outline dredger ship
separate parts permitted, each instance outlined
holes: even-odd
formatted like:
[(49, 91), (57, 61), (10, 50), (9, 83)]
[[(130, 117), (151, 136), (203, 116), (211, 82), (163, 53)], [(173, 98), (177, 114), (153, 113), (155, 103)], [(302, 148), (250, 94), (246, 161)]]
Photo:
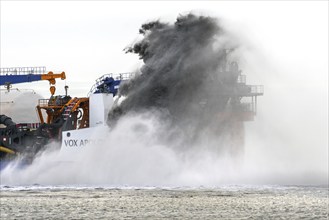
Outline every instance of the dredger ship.
[[(67, 94), (67, 86), (65, 86), (66, 95), (55, 95), (55, 87), (56, 79), (66, 79), (65, 72), (57, 73), (47, 72), (45, 67), (15, 67), (13, 68), (1, 68), (0, 85), (5, 87), (8, 93), (12, 84), (23, 83), (42, 80), (48, 80), (50, 84), (50, 91), (51, 95), (49, 99), (39, 99), (36, 110), (39, 122), (27, 123), (14, 122), (9, 115), (0, 114), (0, 164), (2, 168), (12, 161), (20, 160), (24, 164), (30, 164), (38, 153), (46, 149), (49, 142), (56, 142), (61, 143), (60, 149), (61, 153), (76, 151), (80, 148), (98, 141), (91, 138), (91, 134), (101, 127), (107, 125), (107, 120), (108, 114), (114, 104), (118, 99), (118, 91), (121, 84), (133, 77), (133, 73), (110, 74), (106, 74), (97, 79), (86, 97), (72, 97)], [(263, 95), (263, 86), (259, 85), (246, 85), (246, 76), (241, 73), (236, 62), (231, 62), (223, 70), (236, 92), (234, 99), (239, 100), (240, 111), (233, 114), (239, 114), (239, 118), (240, 122), (253, 120), (256, 113), (257, 101), (257, 96)], [(240, 102), (241, 98), (248, 98), (248, 102)]]

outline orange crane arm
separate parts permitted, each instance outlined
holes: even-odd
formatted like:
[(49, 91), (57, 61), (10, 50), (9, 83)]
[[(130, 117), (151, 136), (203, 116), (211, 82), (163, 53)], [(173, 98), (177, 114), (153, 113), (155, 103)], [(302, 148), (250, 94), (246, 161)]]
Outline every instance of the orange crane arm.
[[(66, 79), (66, 77), (65, 72), (63, 72), (59, 74), (54, 74), (54, 73), (50, 71), (50, 72), (47, 73), (49, 74), (42, 74), (41, 76), (41, 80), (48, 80), (51, 85), (55, 85), (56, 84), (56, 80), (54, 79), (59, 78), (63, 79), (62, 80)], [(55, 95), (54, 94), (56, 90), (55, 86), (50, 86), (50, 91), (51, 95)]]
[(63, 72), (59, 74), (54, 74), (54, 73), (50, 71), (50, 72), (47, 73), (49, 74), (42, 74), (41, 77), (42, 80), (47, 80), (51, 83), (50, 84), (54, 85), (56, 83), (55, 79), (57, 78), (61, 78), (62, 80), (66, 79), (66, 77), (65, 72)]

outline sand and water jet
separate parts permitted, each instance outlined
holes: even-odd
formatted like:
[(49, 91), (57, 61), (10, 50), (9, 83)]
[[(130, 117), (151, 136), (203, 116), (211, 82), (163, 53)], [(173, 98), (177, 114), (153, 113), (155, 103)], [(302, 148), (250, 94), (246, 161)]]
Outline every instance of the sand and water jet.
[[(78, 155), (70, 155), (76, 159), (76, 163), (62, 163), (54, 165), (57, 152), (43, 154), (32, 166), (20, 171), (13, 171), (11, 167), (1, 174), (3, 180), (9, 184), (97, 184), (120, 186), (124, 185), (137, 186), (218, 186), (222, 184), (241, 184), (245, 183), (260, 184), (293, 184), (304, 183), (304, 179), (300, 178), (303, 167), (295, 170), (299, 178), (289, 177), (293, 169), (281, 170), (279, 161), (260, 148), (270, 142), (280, 145), (281, 141), (272, 141), (279, 137), (274, 132), (272, 138), (268, 133), (265, 140), (247, 130), (247, 149), (244, 155), (244, 125), (236, 113), (244, 100), (235, 99), (238, 91), (234, 86), (237, 78), (227, 76), (227, 70), (236, 68), (233, 57), (238, 59), (240, 50), (239, 45), (214, 18), (190, 14), (179, 17), (174, 24), (157, 21), (142, 25), (140, 32), (143, 36), (142, 40), (128, 47), (126, 51), (138, 54), (145, 64), (135, 73), (136, 77), (126, 84), (121, 85), (119, 93), (125, 99), (109, 112), (109, 128), (103, 129), (92, 135), (96, 137), (107, 137), (103, 143), (86, 148)], [(284, 166), (289, 167), (292, 155), (288, 155)], [(273, 124), (262, 124), (262, 126), (273, 128)], [(269, 149), (278, 149), (272, 144), (268, 144)], [(265, 114), (260, 107), (262, 121)], [(217, 114), (224, 111), (229, 114)], [(235, 69), (237, 74), (240, 69)], [(234, 49), (232, 53), (229, 49)], [(15, 172), (15, 176), (10, 174)]]

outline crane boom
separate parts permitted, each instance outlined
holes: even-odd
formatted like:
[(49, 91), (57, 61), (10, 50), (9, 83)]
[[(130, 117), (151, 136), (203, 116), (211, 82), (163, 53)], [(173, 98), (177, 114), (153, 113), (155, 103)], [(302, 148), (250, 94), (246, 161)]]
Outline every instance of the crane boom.
[[(0, 75), (0, 85), (4, 85), (9, 89), (11, 84), (14, 84), (30, 82), (44, 80), (48, 80), (50, 84), (55, 86), (56, 80), (54, 79), (59, 78), (63, 80), (67, 78), (66, 77), (65, 72), (60, 73), (58, 74), (54, 74), (54, 73), (50, 71), (51, 72), (46, 73), (46, 68), (44, 67), (15, 67), (11, 68), (1, 68)], [(55, 87), (51, 86), (50, 88), (51, 94), (53, 95), (55, 91)]]
[(66, 79), (65, 72), (63, 72), (59, 74), (54, 74), (53, 72), (49, 72), (45, 75), (46, 69), (45, 67), (15, 67), (13, 68), (1, 68), (0, 75), (0, 85), (16, 84), (36, 81), (43, 80), (48, 80), (51, 84), (55, 84), (55, 79), (57, 78), (61, 78), (62, 80)]

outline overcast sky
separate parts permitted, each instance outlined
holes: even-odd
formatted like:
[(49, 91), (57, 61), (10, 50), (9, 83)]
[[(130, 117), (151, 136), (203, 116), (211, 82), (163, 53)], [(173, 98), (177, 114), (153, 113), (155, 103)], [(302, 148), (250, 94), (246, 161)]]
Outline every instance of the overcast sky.
[[(316, 84), (322, 87), (326, 86), (328, 67), (328, 1), (313, 2), (279, 1), (234, 1), (230, 2), (222, 1), (186, 1), (178, 2), (174, 1), (158, 2), (144, 1), (123, 2), (109, 1), (18, 1), (1, 1), (1, 67), (38, 66), (46, 66), (48, 71), (64, 71), (68, 74), (66, 82), (70, 87), (73, 95), (85, 96), (96, 78), (106, 73), (129, 72), (137, 68), (140, 62), (136, 55), (126, 54), (122, 50), (138, 38), (138, 28), (145, 22), (157, 19), (170, 22), (174, 22), (177, 16), (191, 11), (200, 14), (218, 17), (226, 28), (242, 40), (247, 49), (246, 60), (251, 59), (255, 56), (262, 59), (261, 64), (265, 64), (271, 67), (294, 68), (294, 72), (301, 70), (298, 76), (298, 81)], [(296, 75), (292, 74), (283, 76), (289, 83), (296, 82)], [(40, 82), (27, 85), (45, 86), (48, 91), (47, 82)], [(61, 92), (64, 82), (58, 82), (57, 91)], [(248, 79), (255, 82), (263, 79), (253, 79), (251, 75)], [(268, 77), (265, 72), (261, 75)]]

